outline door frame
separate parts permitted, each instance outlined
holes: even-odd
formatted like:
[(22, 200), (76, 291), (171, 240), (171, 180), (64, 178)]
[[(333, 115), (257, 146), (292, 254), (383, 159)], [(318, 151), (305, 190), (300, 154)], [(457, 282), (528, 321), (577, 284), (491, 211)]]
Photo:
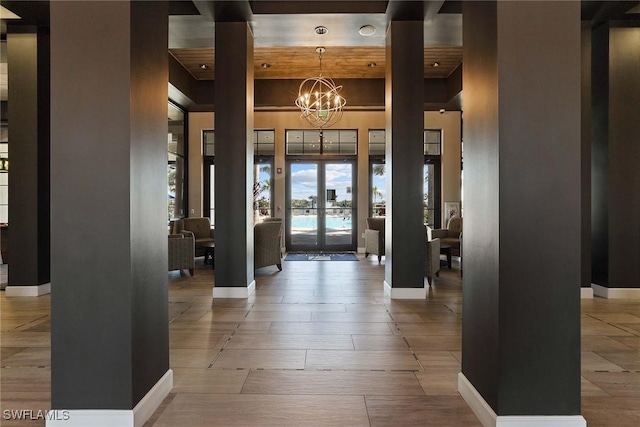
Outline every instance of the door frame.
[[(289, 155), (286, 160), (285, 193), (285, 220), (286, 224), (285, 237), (286, 251), (315, 251), (320, 252), (343, 251), (357, 251), (357, 156), (293, 156)], [(317, 245), (310, 245), (292, 244), (291, 231), (292, 216), (291, 201), (292, 197), (291, 190), (291, 169), (293, 164), (317, 164), (318, 204), (315, 208), (317, 212)], [(326, 164), (342, 164), (348, 163), (352, 165), (351, 194), (352, 205), (351, 210), (351, 243), (347, 245), (327, 245), (325, 221), (319, 218), (326, 218), (325, 212), (326, 190)]]

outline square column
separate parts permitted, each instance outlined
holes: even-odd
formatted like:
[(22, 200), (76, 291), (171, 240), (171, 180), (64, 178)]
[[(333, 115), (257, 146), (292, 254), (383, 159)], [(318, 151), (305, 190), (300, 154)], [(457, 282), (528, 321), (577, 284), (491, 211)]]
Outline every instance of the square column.
[(575, 2), (469, 2), (463, 3), (464, 75), (465, 210), (462, 371), (458, 389), (484, 425), (555, 426), (585, 426), (580, 403), (580, 297), (581, 275), (581, 57), (580, 4)]
[(51, 421), (46, 425), (95, 425), (124, 426), (143, 425), (172, 387), (172, 373), (169, 367), (167, 266), (168, 259), (166, 188), (167, 184), (168, 2), (117, 1), (113, 2), (51, 2), (51, 163), (52, 281), (54, 285), (51, 299), (52, 381), (52, 409), (71, 411), (67, 421)]
[(425, 298), (425, 228), (423, 222), (423, 179), (424, 157), (423, 148), (424, 114), (423, 94), (424, 80), (423, 21), (392, 21), (387, 31), (386, 48), (386, 154), (387, 194), (385, 250), (385, 293), (394, 299), (404, 299)]
[(246, 298), (255, 291), (254, 271), (253, 190), (253, 134), (254, 120), (253, 36), (247, 22), (215, 22), (215, 119), (216, 145), (215, 168), (216, 261), (214, 297), (225, 298)]
[(591, 31), (591, 72), (592, 84), (591, 109), (593, 129), (591, 145), (593, 153), (591, 160), (592, 181), (591, 206), (592, 287), (595, 295), (607, 298), (640, 298), (640, 263), (632, 261), (640, 258), (640, 196), (640, 175), (637, 164), (640, 159), (640, 145), (637, 138), (640, 133), (640, 123), (637, 119), (638, 106), (640, 102), (640, 79), (638, 75), (640, 64), (640, 30), (638, 21), (632, 22), (617, 21), (604, 23)]
[(8, 277), (7, 296), (37, 296), (50, 292), (50, 240), (49, 199), (50, 195), (49, 174), (50, 127), (49, 122), (49, 29), (45, 27), (27, 26), (10, 24), (7, 38), (9, 97), (10, 101), (9, 112), (11, 155), (11, 177), (9, 181), (9, 216), (10, 232), (13, 238), (8, 240), (11, 263)]

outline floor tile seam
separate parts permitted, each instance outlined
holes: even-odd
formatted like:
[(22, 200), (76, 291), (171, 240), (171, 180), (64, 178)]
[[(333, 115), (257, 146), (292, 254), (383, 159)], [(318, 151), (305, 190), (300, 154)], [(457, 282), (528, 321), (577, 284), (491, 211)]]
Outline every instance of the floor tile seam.
[[(624, 332), (630, 334), (635, 337), (640, 337), (640, 332), (624, 326), (620, 326), (617, 324), (611, 323), (607, 323), (607, 324)], [(609, 335), (605, 335), (603, 336), (612, 337)]]
[[(606, 394), (607, 394), (607, 397), (615, 397), (600, 387), (592, 381), (582, 375), (582, 372), (581, 375), (581, 379), (583, 379), (587, 381), (597, 388), (597, 389)], [(582, 393), (582, 386), (581, 389), (581, 395), (583, 398)]]
[[(219, 359), (221, 355), (225, 348), (231, 340), (240, 327), (242, 323), (242, 319), (241, 321), (237, 323), (235, 328), (232, 330), (227, 339), (221, 347), (216, 354), (214, 358), (211, 362), (209, 366), (210, 367)], [(252, 304), (252, 307), (248, 310), (243, 319), (244, 320), (248, 315), (253, 307), (254, 304)], [(235, 322), (230, 322), (233, 323)]]
[[(593, 352), (593, 353), (602, 358), (608, 362), (616, 366), (622, 370), (624, 372), (628, 371), (633, 372), (633, 370), (630, 370), (626, 369), (618, 364), (619, 363), (615, 362), (608, 358), (604, 355), (597, 352)], [(615, 371), (607, 371), (610, 372), (617, 372)]]

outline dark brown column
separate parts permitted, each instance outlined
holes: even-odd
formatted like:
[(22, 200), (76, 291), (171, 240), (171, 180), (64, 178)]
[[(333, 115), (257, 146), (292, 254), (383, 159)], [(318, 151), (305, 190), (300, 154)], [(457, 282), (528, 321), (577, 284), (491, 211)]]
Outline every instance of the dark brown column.
[(499, 425), (511, 416), (524, 426), (584, 426), (586, 421), (580, 415), (580, 297), (581, 267), (581, 73), (580, 3), (575, 2), (468, 2), (463, 3), (464, 77), (465, 200), (462, 370), (458, 389), (480, 419)]
[(640, 258), (640, 196), (640, 174), (637, 169), (640, 158), (640, 145), (637, 138), (640, 133), (640, 121), (636, 118), (640, 100), (640, 78), (637, 73), (640, 66), (640, 23), (636, 21), (604, 23), (592, 30), (592, 120), (593, 126), (592, 155), (592, 280), (595, 295), (603, 297), (626, 297), (637, 296), (640, 292), (640, 263), (634, 261)]
[(253, 174), (253, 121), (254, 97), (253, 74), (253, 36), (247, 22), (217, 22), (215, 29), (215, 125), (216, 155), (215, 159), (216, 253), (215, 286), (213, 292), (214, 297), (245, 298), (255, 290), (254, 268), (252, 192)]
[(167, 49), (168, 7), (166, 2), (119, 1), (115, 2), (51, 2), (51, 158), (52, 284), (52, 389), (51, 402), (54, 409), (72, 410), (71, 417), (79, 425), (141, 425), (172, 387), (168, 348), (167, 235)]
[(50, 137), (49, 114), (49, 40), (48, 27), (10, 25), (7, 40), (9, 91), (9, 122), (11, 126), (10, 138), (9, 231), (13, 238), (9, 239), (10, 264), (7, 295), (28, 295), (35, 296), (49, 292), (50, 271), (49, 174), (49, 141)]
[(385, 267), (385, 291), (393, 298), (422, 298), (426, 296), (424, 267), (425, 247), (425, 229), (423, 223), (423, 170), (424, 166), (423, 139), (424, 126), (423, 107), (424, 64), (423, 55), (423, 21), (392, 21), (387, 31), (386, 48), (386, 148), (387, 200)]

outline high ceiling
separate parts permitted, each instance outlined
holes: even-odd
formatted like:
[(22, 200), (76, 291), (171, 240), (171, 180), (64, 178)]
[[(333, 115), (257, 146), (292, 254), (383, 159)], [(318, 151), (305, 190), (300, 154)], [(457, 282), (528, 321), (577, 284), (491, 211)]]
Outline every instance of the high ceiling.
[[(254, 49), (254, 78), (259, 79), (302, 79), (319, 74), (319, 55), (313, 47), (264, 47)], [(323, 75), (335, 78), (385, 78), (385, 47), (339, 47), (327, 47), (322, 60)], [(426, 78), (446, 78), (460, 65), (462, 57), (462, 46), (430, 47), (424, 49), (424, 74)], [(170, 49), (170, 53), (198, 80), (214, 80), (214, 69), (215, 65), (213, 48)]]
[[(256, 79), (301, 79), (317, 74), (319, 70), (319, 59), (315, 49), (320, 46), (328, 48), (323, 56), (323, 74), (335, 78), (383, 78), (385, 73), (385, 39), (389, 19), (382, 6), (379, 13), (286, 13), (253, 14), (249, 22), (254, 36), (254, 73)], [(212, 18), (204, 14), (170, 16), (169, 35), (169, 51), (198, 80), (214, 79), (214, 41), (215, 25)], [(444, 2), (426, 2), (436, 4), (436, 10), (427, 15), (424, 25), (425, 78), (446, 78), (462, 61), (462, 16), (458, 13), (436, 13)], [(359, 6), (364, 11), (371, 10), (371, 4), (380, 2), (343, 2), (329, 1), (324, 10), (334, 7), (340, 11), (340, 3), (350, 3), (351, 11), (357, 11)], [(295, 6), (304, 2), (267, 2), (287, 6), (277, 11), (299, 12), (300, 8)], [(371, 36), (362, 36), (358, 30), (365, 25), (373, 26), (376, 30)], [(319, 35), (313, 30), (319, 26), (327, 27), (328, 33)]]

